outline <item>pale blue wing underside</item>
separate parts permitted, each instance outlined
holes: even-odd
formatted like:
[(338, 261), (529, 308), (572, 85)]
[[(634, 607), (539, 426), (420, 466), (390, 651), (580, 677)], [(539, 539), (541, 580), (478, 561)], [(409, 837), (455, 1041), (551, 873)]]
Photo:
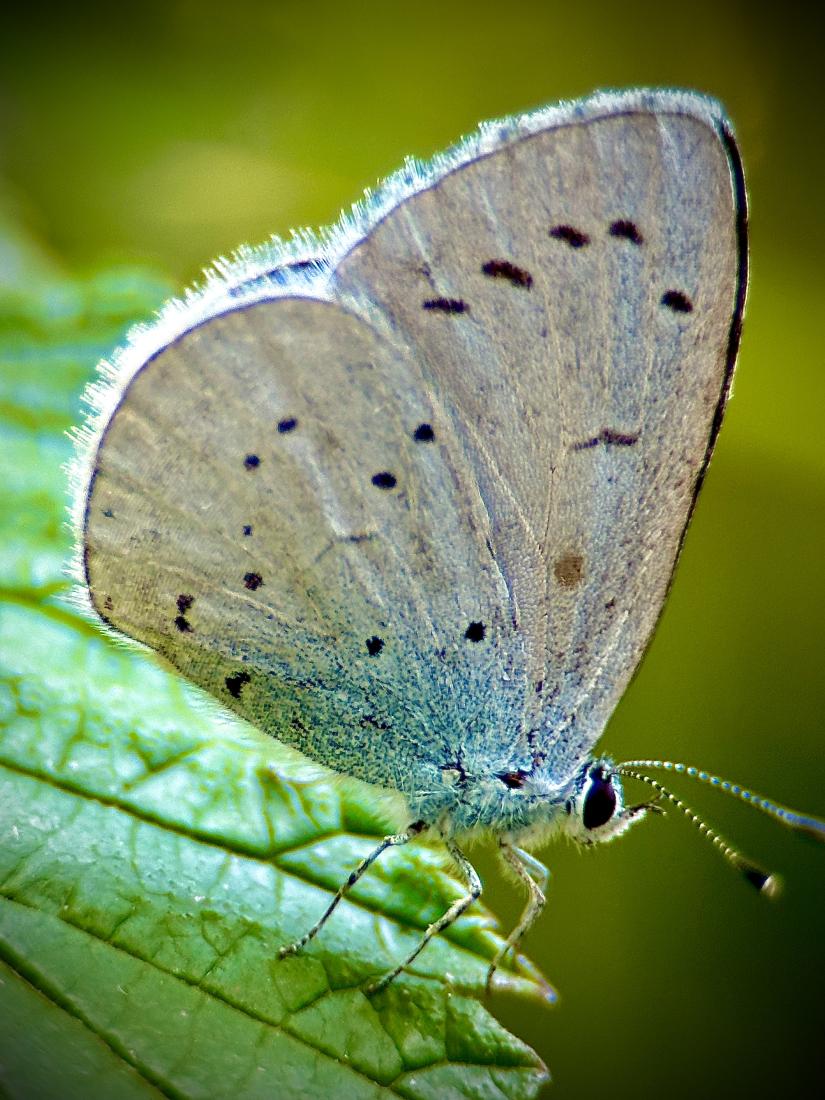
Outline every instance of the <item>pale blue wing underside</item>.
[[(460, 452), (450, 447), (434, 396), (421, 385), (416, 370), (356, 317), (325, 301), (291, 298), (236, 309), (182, 336), (135, 375), (101, 443), (88, 513), (86, 570), (96, 607), (108, 622), (157, 650), (190, 678), (256, 725), (344, 772), (400, 787), (410, 769), (437, 771), (457, 741), (472, 751), (473, 731), (494, 720), (503, 730), (523, 708), (524, 679), (520, 640), (510, 618), (506, 588), (487, 546), (488, 524)], [(467, 638), (472, 623), (483, 622), (483, 639)], [(427, 425), (436, 438), (415, 440), (420, 426)]]
[(641, 656), (657, 619), (727, 393), (744, 291), (741, 188), (730, 141), (715, 106), (697, 97), (635, 94), (489, 128), (426, 174), (399, 180), (332, 240), (280, 258), (296, 271), (248, 258), (147, 335), (141, 332), (122, 362), (118, 389), (107, 393), (92, 446), (84, 529), (85, 574), (95, 608), (111, 626), (161, 652), (178, 670), (253, 723), (337, 770), (414, 794), (436, 790), (448, 771), (503, 772), (550, 760), (561, 784), (595, 742)]
[(443, 396), (495, 532), (493, 541), (527, 652), (532, 704), (524, 725), (531, 747), (556, 760), (559, 774), (567, 774), (596, 741), (637, 665), (657, 621), (729, 386), (744, 291), (741, 182), (725, 130), (691, 114), (625, 111), (539, 133), (464, 166), (387, 214), (338, 266), (334, 290), (413, 354)]

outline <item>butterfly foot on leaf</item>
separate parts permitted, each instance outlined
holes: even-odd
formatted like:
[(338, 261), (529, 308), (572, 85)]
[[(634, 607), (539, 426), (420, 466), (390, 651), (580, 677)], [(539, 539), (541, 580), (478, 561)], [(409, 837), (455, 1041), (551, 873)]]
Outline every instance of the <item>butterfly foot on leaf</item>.
[(384, 991), (390, 983), (391, 978), (386, 977), (368, 983), (363, 987), (363, 991), (366, 997), (370, 998)]
[(280, 947), (277, 951), (277, 955), (278, 959), (283, 959), (298, 954), (305, 945), (306, 941), (306, 936), (304, 938), (289, 944)]
[(485, 996), (490, 997), (493, 992), (493, 980), (496, 972), (506, 956), (506, 953), (500, 957), (498, 955), (491, 963), (487, 971), (485, 983)]

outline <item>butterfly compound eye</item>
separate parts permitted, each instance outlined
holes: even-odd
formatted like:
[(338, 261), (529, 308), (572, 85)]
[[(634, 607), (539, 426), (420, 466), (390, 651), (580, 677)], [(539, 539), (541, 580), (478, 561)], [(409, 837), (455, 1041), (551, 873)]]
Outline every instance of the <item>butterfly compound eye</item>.
[(582, 820), (586, 829), (593, 829), (601, 827), (611, 820), (615, 812), (617, 804), (617, 795), (610, 775), (602, 765), (597, 765), (591, 769), (588, 776), (587, 785), (583, 803)]

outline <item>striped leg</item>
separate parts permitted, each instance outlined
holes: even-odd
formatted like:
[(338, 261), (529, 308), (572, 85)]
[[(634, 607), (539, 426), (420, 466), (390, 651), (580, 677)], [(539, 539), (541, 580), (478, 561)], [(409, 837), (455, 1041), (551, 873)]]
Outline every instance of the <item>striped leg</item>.
[(386, 988), (401, 971), (413, 962), (431, 939), (454, 923), (475, 900), (482, 894), (482, 885), (477, 872), (460, 850), (451, 840), (445, 840), (446, 847), (464, 879), (467, 886), (467, 893), (455, 901), (440, 918), (428, 927), (416, 948), (401, 964), (367, 988), (366, 992), (370, 995), (377, 993)]
[(498, 967), (511, 949), (515, 951), (520, 941), (539, 916), (546, 902), (545, 893), (549, 879), (549, 872), (543, 864), (524, 850), (501, 841), (500, 848), (502, 858), (517, 874), (529, 891), (528, 901), (517, 924), (495, 956), (488, 970), (486, 985), (487, 994), (491, 992), (493, 975)]
[(279, 959), (294, 954), (301, 950), (319, 931), (326, 922), (342, 899), (378, 857), (388, 848), (404, 845), (417, 836), (426, 828), (425, 823), (420, 821), (411, 825), (405, 832), (385, 837), (379, 845), (361, 861), (339, 888), (326, 910), (314, 926), (303, 936), (293, 943), (280, 948), (278, 953)]

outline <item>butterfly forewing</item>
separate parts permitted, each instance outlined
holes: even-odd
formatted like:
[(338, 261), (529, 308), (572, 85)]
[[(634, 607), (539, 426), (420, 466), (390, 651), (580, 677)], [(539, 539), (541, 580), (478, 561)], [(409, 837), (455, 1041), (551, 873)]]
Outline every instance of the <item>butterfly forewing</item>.
[(337, 291), (410, 350), (453, 425), (451, 438), (474, 474), (465, 494), (479, 493), (491, 522), (493, 551), (510, 590), (513, 614), (527, 649), (532, 704), (524, 717), (525, 736), (541, 757), (551, 752), (559, 775), (569, 773), (598, 736), (640, 659), (662, 605), (729, 384), (744, 290), (743, 221), (737, 165), (725, 134), (706, 119), (675, 111), (638, 110), (597, 117), (522, 137), (449, 173), (387, 214), (337, 268)]

